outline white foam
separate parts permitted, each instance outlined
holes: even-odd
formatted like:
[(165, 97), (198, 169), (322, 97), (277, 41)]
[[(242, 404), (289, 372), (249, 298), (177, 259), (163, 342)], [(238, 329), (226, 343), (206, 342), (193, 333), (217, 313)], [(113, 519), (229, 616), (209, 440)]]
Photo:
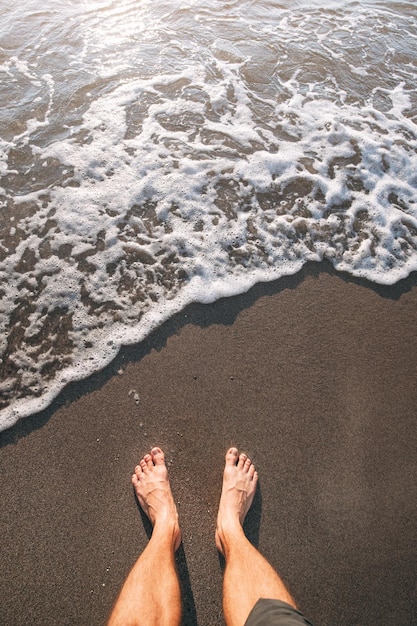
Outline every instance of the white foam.
[[(375, 63), (372, 39), (392, 56), (397, 28), (413, 39), (415, 27), (400, 16), (388, 26), (382, 10), (337, 13), (311, 8), (285, 10), (275, 5), (230, 7), (231, 15), (206, 12), (210, 4), (197, 3), (186, 12), (174, 5), (128, 2), (118, 5), (102, 0), (93, 11), (72, 15), (72, 22), (85, 36), (69, 65), (86, 72), (85, 99), (76, 97), (77, 114), (62, 101), (68, 83), (39, 56), (40, 66), (13, 55), (0, 69), (7, 77), (21, 75), (39, 90), (39, 110), (35, 115), (22, 100), (26, 125), (0, 144), (0, 159), (4, 204), (13, 208), (1, 241), (0, 274), (4, 293), (0, 315), (5, 374), (0, 386), (4, 403), (2, 427), (7, 428), (19, 418), (44, 408), (68, 382), (86, 377), (111, 362), (121, 345), (137, 342), (190, 302), (209, 302), (246, 291), (258, 281), (268, 281), (299, 271), (307, 261), (331, 260), (335, 268), (383, 284), (392, 284), (417, 269), (417, 141), (414, 87), (401, 63), (382, 71)], [(119, 32), (107, 40), (100, 35), (118, 26)], [(325, 73), (322, 58), (333, 59)], [(148, 52), (149, 46), (157, 46), (159, 56)]]

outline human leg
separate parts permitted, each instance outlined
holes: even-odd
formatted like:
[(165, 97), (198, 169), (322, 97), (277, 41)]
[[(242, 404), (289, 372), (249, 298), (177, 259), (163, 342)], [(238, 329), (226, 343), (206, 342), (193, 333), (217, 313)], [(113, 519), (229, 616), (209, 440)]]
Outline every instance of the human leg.
[(216, 543), (218, 550), (224, 555), (226, 562), (223, 586), (223, 602), (224, 614), (227, 626), (243, 626), (256, 603), (261, 597), (280, 600), (296, 608), (295, 602), (278, 574), (245, 536), (242, 525), (246, 515), (252, 503), (256, 488), (258, 475), (250, 459), (244, 454), (239, 454), (237, 448), (230, 448), (227, 453), (217, 522)]
[(172, 495), (162, 449), (155, 447), (140, 462), (132, 476), (132, 483), (141, 506), (154, 526), (150, 541), (130, 572), (123, 586), (109, 619), (108, 626), (179, 626), (181, 618), (181, 606), (180, 587), (175, 565), (174, 553), (181, 541), (177, 510)]

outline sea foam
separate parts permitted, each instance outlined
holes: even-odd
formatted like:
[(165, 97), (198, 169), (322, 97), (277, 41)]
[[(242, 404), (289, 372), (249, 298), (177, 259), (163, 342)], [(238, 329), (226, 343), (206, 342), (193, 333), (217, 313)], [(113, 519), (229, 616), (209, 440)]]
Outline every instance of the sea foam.
[[(86, 377), (111, 362), (122, 345), (141, 341), (150, 331), (191, 302), (208, 302), (243, 292), (259, 281), (270, 281), (298, 271), (308, 261), (329, 260), (336, 268), (381, 284), (392, 284), (417, 269), (417, 144), (415, 78), (417, 24), (381, 7), (370, 10), (286, 9), (267, 2), (251, 7), (244, 3), (215, 11), (211, 2), (179, 8), (168, 3), (156, 7), (149, 3), (126, 2), (116, 9), (110, 2), (100, 2), (94, 11), (73, 12), (63, 24), (51, 14), (50, 34), (35, 38), (32, 51), (17, 50), (1, 64), (2, 88), (11, 87), (14, 99), (0, 140), (1, 208), (0, 266), (2, 306), (0, 311), (2, 364), (1, 392), (2, 428), (48, 405), (68, 382)], [(69, 61), (51, 58), (47, 49), (63, 29), (72, 34)]]

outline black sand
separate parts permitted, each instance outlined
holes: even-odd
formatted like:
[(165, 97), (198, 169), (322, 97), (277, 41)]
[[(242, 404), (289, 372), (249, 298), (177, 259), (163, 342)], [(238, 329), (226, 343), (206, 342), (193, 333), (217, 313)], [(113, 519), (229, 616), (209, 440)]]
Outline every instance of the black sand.
[(127, 572), (146, 543), (149, 526), (142, 521), (130, 484), (130, 475), (138, 459), (156, 443), (166, 451), (173, 490), (182, 522), (183, 544), (177, 556), (184, 587), (184, 625), (222, 625), (221, 592), (222, 568), (213, 540), (225, 448), (233, 444), (252, 455), (260, 474), (260, 486), (247, 522), (248, 535), (284, 577), (302, 609), (317, 626), (411, 626), (417, 615), (416, 573), (417, 569), (417, 419), (417, 280), (414, 276), (391, 288), (381, 288), (334, 273), (323, 265), (311, 266), (297, 276), (254, 288), (250, 293), (207, 306), (193, 306), (170, 321), (142, 345), (126, 349), (107, 371), (67, 389), (49, 410), (1, 434), (0, 460), (2, 480), (0, 590), (1, 624), (50, 626), (103, 625)]

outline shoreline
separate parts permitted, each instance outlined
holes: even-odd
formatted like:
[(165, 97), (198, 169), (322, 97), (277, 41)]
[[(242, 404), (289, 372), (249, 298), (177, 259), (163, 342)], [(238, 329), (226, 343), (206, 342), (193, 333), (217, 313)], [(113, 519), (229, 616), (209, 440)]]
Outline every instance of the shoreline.
[(260, 472), (260, 486), (247, 522), (248, 535), (283, 576), (307, 617), (317, 624), (409, 625), (417, 609), (412, 580), (417, 562), (414, 520), (417, 514), (415, 442), (417, 394), (414, 381), (417, 362), (417, 274), (387, 288), (335, 272), (328, 263), (309, 264), (297, 274), (255, 286), (246, 293), (207, 305), (191, 304), (137, 345), (125, 347), (108, 367), (84, 381), (70, 384), (48, 409), (0, 433), (1, 463), (5, 496), (0, 528), (7, 539), (2, 562), (1, 591), (4, 624), (103, 624), (127, 572), (146, 542), (149, 525), (143, 525), (128, 479), (136, 461), (156, 442), (166, 451), (174, 496), (178, 505), (183, 535), (177, 563), (185, 586), (184, 624), (221, 624), (221, 568), (213, 540), (224, 452), (231, 443), (250, 452)]
[(272, 281), (257, 283), (245, 292), (232, 296), (220, 298), (211, 304), (191, 303), (157, 327), (140, 342), (122, 346), (113, 360), (103, 368), (82, 379), (69, 382), (44, 409), (21, 418), (11, 426), (0, 431), (0, 448), (41, 427), (61, 408), (70, 404), (86, 394), (99, 389), (112, 377), (120, 374), (120, 370), (140, 360), (154, 349), (162, 350), (170, 336), (179, 332), (188, 324), (193, 324), (201, 328), (211, 324), (230, 325), (243, 310), (257, 302), (261, 297), (277, 295), (286, 289), (294, 289), (308, 277), (317, 277), (321, 274), (338, 277), (345, 282), (369, 289), (381, 297), (396, 300), (417, 286), (417, 272), (413, 272), (393, 285), (375, 283), (348, 273), (335, 270), (327, 260), (319, 262), (308, 262), (296, 273), (283, 276)]

